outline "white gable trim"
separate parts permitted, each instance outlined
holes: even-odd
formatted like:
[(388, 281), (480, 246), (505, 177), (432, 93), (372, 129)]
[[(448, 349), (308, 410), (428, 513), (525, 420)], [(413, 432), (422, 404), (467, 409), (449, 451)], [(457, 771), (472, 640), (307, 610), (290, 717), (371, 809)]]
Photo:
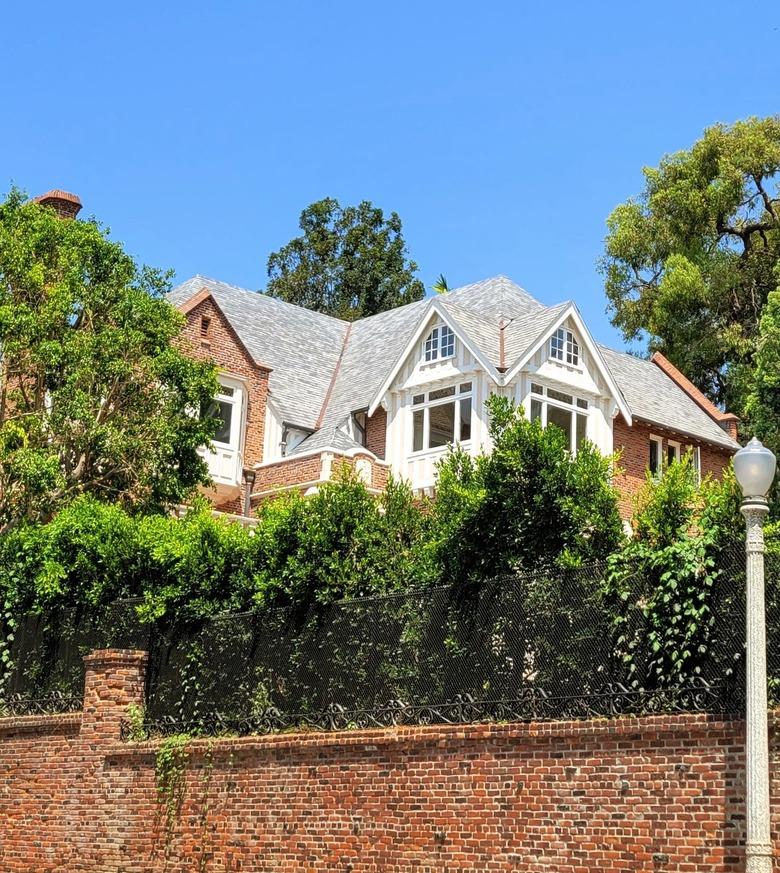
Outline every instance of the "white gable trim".
[(381, 403), (385, 395), (393, 383), (404, 363), (420, 342), (433, 317), (436, 316), (449, 327), (496, 384), (502, 384), (501, 376), (495, 368), (468, 336), (458, 322), (445, 309), (435, 297), (426, 309), (411, 339), (398, 358), (368, 408), (368, 416), (372, 416)]
[(629, 407), (610, 371), (602, 355), (585, 324), (575, 304), (570, 302), (555, 321), (542, 332), (539, 337), (520, 357), (507, 373), (505, 378), (506, 382), (510, 382), (548, 340), (555, 331), (569, 318), (574, 322), (583, 343), (590, 354), (616, 402), (618, 408), (629, 426), (632, 426), (632, 415)]

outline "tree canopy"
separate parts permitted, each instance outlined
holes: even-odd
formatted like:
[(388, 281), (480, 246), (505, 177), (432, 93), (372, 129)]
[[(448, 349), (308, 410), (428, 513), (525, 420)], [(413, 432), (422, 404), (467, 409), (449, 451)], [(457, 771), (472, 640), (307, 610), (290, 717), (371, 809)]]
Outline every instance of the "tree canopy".
[(645, 186), (640, 195), (618, 206), (609, 217), (605, 254), (601, 263), (613, 322), (629, 341), (646, 336), (651, 350), (660, 350), (714, 401), (744, 416), (754, 372), (761, 319), (771, 292), (777, 289), (780, 252), (780, 116), (709, 127), (691, 148), (664, 157), (657, 168), (644, 168)]
[(418, 264), (408, 259), (400, 217), (393, 211), (387, 219), (382, 210), (366, 200), (354, 206), (342, 207), (334, 198), (326, 198), (311, 204), (301, 212), (299, 224), (302, 234), (269, 256), (267, 267), (269, 278), (267, 293), (303, 307), (350, 321), (379, 313), (422, 298), (425, 286), (415, 276)]
[(21, 521), (45, 521), (77, 496), (87, 494), (131, 508), (157, 509), (182, 501), (199, 484), (208, 482), (208, 472), (196, 449), (209, 441), (214, 421), (191, 414), (212, 398), (217, 385), (212, 365), (193, 361), (176, 346), (183, 319), (163, 297), (168, 277), (148, 268), (140, 268), (97, 222), (60, 219), (52, 209), (30, 202), (15, 189), (0, 207), (0, 531)]

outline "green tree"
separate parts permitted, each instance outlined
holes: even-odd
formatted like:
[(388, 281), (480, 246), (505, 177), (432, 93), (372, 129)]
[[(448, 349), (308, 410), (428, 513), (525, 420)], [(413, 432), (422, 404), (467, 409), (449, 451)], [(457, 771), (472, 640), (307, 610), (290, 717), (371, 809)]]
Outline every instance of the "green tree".
[(611, 459), (603, 457), (589, 441), (582, 444), (574, 457), (566, 449), (566, 436), (558, 427), (527, 421), (522, 409), (504, 397), (492, 396), (488, 402), (493, 451), (473, 458), (456, 446), (440, 464), (436, 499), (433, 510), (438, 539), (438, 554), (444, 579), (464, 583), (488, 579), (517, 570), (538, 570), (577, 565), (603, 558), (617, 548), (623, 536), (616, 495), (610, 483)]
[(79, 494), (88, 494), (132, 508), (158, 509), (185, 499), (197, 485), (208, 481), (207, 469), (196, 450), (209, 440), (215, 422), (190, 414), (212, 398), (216, 385), (213, 367), (189, 359), (176, 345), (183, 319), (161, 296), (167, 285), (166, 276), (139, 266), (95, 221), (60, 220), (53, 210), (28, 201), (17, 189), (0, 205), (0, 520), (0, 531), (21, 521), (45, 520)]
[(288, 302), (350, 321), (379, 313), (422, 298), (425, 286), (414, 276), (418, 265), (408, 259), (399, 216), (394, 212), (386, 219), (383, 211), (364, 200), (357, 206), (342, 207), (334, 198), (326, 198), (310, 205), (301, 213), (299, 224), (302, 234), (269, 256), (267, 292)]
[(750, 426), (775, 453), (780, 455), (780, 289), (770, 293), (761, 318), (752, 380), (749, 387), (745, 409), (747, 421)]
[(743, 415), (753, 367), (760, 320), (770, 293), (778, 287), (776, 268), (780, 257), (780, 197), (778, 189), (780, 166), (780, 116), (709, 127), (691, 148), (665, 157), (657, 168), (645, 168), (645, 188), (639, 196), (617, 207), (609, 217), (605, 253), (601, 263), (613, 322), (629, 341), (647, 336), (651, 350), (660, 350), (715, 402)]

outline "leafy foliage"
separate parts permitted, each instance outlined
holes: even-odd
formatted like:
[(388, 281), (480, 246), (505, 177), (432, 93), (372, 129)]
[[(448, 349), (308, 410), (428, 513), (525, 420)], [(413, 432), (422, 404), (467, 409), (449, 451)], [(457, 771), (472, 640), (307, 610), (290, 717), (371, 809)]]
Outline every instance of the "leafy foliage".
[(745, 532), (740, 516), (738, 488), (732, 473), (728, 471), (722, 482), (707, 479), (698, 485), (689, 456), (668, 466), (656, 482), (649, 474), (633, 520), (634, 535), (621, 550), (610, 557), (606, 583), (607, 594), (614, 598), (613, 606), (619, 633), (618, 643), (637, 686), (653, 688), (680, 684), (700, 674), (704, 660), (716, 658), (722, 639), (733, 627), (733, 616), (741, 607), (725, 600), (720, 584), (725, 558)]
[(61, 220), (53, 210), (25, 200), (15, 189), (0, 206), (0, 342), (3, 352), (0, 368), (0, 530), (24, 521), (45, 521), (78, 495), (89, 494), (130, 509), (157, 510), (182, 501), (208, 479), (207, 469), (196, 450), (210, 439), (214, 421), (190, 415), (213, 396), (217, 384), (212, 366), (189, 359), (176, 345), (183, 319), (161, 296), (167, 285), (166, 276), (139, 266), (93, 221)]
[(613, 322), (629, 340), (648, 335), (651, 348), (662, 351), (708, 396), (740, 415), (745, 410), (762, 314), (770, 293), (778, 287), (777, 265), (780, 258), (780, 193), (777, 186), (780, 169), (780, 116), (713, 126), (689, 149), (665, 157), (657, 168), (645, 168), (645, 187), (640, 196), (617, 207), (609, 217), (605, 255), (602, 264)]
[(606, 557), (619, 546), (623, 534), (615, 493), (610, 484), (611, 460), (603, 457), (593, 445), (586, 441), (573, 457), (566, 449), (566, 438), (561, 429), (526, 420), (522, 409), (504, 397), (492, 396), (488, 402), (491, 419), (490, 432), (492, 451), (473, 458), (456, 446), (439, 466), (437, 497), (433, 510), (437, 533), (437, 553), (444, 578), (464, 582), (483, 580), (521, 569), (536, 569), (576, 565)]
[(343, 207), (332, 197), (310, 204), (301, 214), (299, 224), (302, 234), (269, 256), (267, 292), (288, 302), (350, 321), (379, 313), (422, 298), (425, 286), (414, 276), (418, 265), (408, 259), (399, 216), (394, 211), (387, 219), (382, 210), (365, 200), (356, 206)]

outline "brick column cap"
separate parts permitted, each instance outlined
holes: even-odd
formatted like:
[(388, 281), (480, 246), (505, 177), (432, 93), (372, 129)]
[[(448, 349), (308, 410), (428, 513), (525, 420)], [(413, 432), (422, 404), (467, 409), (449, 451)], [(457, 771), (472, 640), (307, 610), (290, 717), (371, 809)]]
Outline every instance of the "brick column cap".
[(121, 665), (119, 666), (143, 665), (148, 661), (148, 653), (142, 650), (110, 648), (94, 650), (83, 657), (85, 664), (88, 668), (108, 664)]

